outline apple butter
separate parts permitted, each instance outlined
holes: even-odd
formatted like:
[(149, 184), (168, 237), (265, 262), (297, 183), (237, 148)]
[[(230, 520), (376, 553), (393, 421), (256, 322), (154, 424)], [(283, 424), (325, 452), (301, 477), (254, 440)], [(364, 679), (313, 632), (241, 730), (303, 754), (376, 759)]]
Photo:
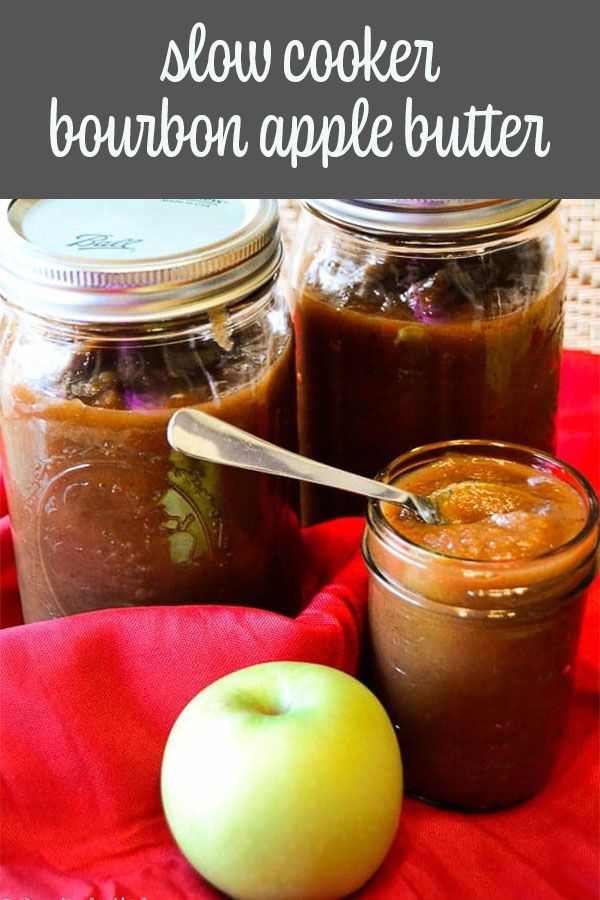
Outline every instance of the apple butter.
[(515, 445), (459, 441), (425, 447), (402, 456), (383, 473), (382, 478), (437, 500), (444, 519), (440, 525), (426, 525), (409, 509), (371, 502), (364, 551), (370, 573), (369, 612), (371, 678), (398, 731), (408, 792), (429, 802), (469, 810), (487, 810), (511, 805), (536, 793), (546, 783), (555, 762), (568, 711), (585, 591), (595, 573), (598, 542), (598, 509), (596, 497), (584, 478), (550, 456)]
[(435, 499), (444, 521), (439, 525), (428, 525), (406, 507), (385, 504), (384, 513), (393, 530), (412, 543), (439, 554), (464, 559), (488, 561), (519, 559), (540, 556), (567, 543), (580, 532), (587, 518), (587, 507), (580, 495), (568, 484), (553, 475), (542, 473), (520, 463), (449, 452), (446, 456), (402, 478), (399, 483), (404, 489)]
[[(372, 478), (397, 453), (434, 441), (468, 437), (518, 442), (552, 452), (562, 338), (565, 264), (564, 244), (554, 201), (471, 201), (473, 209), (450, 205), (467, 201), (323, 201), (309, 201), (300, 224), (293, 275), (293, 313), (297, 342), (300, 451), (313, 458)], [(308, 485), (303, 494), (303, 514), (308, 521), (361, 512), (360, 498)]]
[[(298, 524), (289, 483), (274, 478), (193, 460), (171, 451), (165, 434), (172, 410), (190, 404), (272, 441), (295, 447), (294, 359), (291, 329), (285, 303), (275, 286), (280, 253), (275, 204), (270, 201), (111, 201), (15, 201), (0, 239), (0, 284), (6, 301), (1, 339), (0, 402), (2, 453), (24, 615), (26, 622), (114, 606), (204, 603), (256, 605), (292, 613), (296, 604), (290, 560), (297, 556)], [(48, 268), (36, 267), (40, 255)]]

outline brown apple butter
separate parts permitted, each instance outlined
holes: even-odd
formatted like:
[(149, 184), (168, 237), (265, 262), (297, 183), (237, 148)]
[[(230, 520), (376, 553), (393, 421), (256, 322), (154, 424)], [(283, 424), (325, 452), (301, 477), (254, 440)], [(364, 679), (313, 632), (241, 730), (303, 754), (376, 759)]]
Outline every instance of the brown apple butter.
[[(170, 450), (165, 431), (174, 407), (191, 404), (256, 434), (293, 447), (293, 354), (290, 340), (277, 361), (253, 383), (211, 401), (195, 370), (206, 348), (178, 352), (193, 361), (186, 369), (168, 370), (163, 348), (162, 367), (148, 363), (148, 352), (138, 351), (145, 364), (141, 380), (153, 385), (173, 378), (169, 395), (161, 399), (122, 389), (116, 351), (87, 351), (77, 356), (52, 395), (38, 390), (30, 383), (3, 384), (0, 394), (4, 458), (23, 609), (27, 621), (107, 607), (160, 604), (225, 603), (267, 606), (291, 613), (295, 603), (285, 571), (285, 556), (292, 553), (295, 517), (285, 485), (273, 478), (191, 460)], [(123, 351), (123, 367), (135, 365), (132, 351)]]
[(435, 499), (444, 520), (441, 525), (428, 525), (407, 507), (384, 505), (384, 513), (393, 530), (415, 544), (439, 554), (463, 559), (488, 561), (519, 559), (540, 556), (567, 543), (580, 532), (587, 518), (586, 503), (573, 487), (556, 477), (516, 462), (448, 452), (444, 457), (400, 479), (398, 483), (405, 489)]
[(402, 457), (384, 473), (385, 479), (438, 499), (445, 520), (438, 526), (426, 525), (410, 510), (371, 503), (364, 551), (370, 570), (369, 617), (373, 682), (397, 729), (403, 756), (407, 791), (430, 802), (470, 810), (492, 809), (511, 805), (537, 792), (547, 781), (555, 761), (567, 715), (586, 587), (594, 575), (598, 540), (597, 499), (583, 478), (551, 457), (519, 447), (481, 442), (459, 442), (428, 446)]

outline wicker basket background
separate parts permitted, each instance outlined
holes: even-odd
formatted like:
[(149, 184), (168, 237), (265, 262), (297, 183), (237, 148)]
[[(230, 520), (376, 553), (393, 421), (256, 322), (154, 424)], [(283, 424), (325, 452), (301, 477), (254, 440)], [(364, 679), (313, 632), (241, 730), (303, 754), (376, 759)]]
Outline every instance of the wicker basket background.
[[(569, 269), (567, 292), (565, 339), (565, 347), (600, 353), (600, 199), (564, 199), (562, 205), (562, 212), (568, 237)], [(284, 242), (289, 248), (299, 209), (297, 200), (283, 199), (280, 203)]]

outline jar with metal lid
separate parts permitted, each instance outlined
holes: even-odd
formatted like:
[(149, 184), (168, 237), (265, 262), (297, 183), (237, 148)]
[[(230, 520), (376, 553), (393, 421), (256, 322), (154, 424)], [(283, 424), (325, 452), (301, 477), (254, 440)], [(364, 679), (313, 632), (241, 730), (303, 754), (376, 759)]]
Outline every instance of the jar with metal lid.
[[(400, 452), (433, 441), (463, 438), (482, 438), (523, 443), (548, 451), (553, 449), (563, 323), (566, 257), (557, 200), (322, 200), (306, 200), (296, 236), (292, 273), (292, 300), (297, 346), (300, 448), (305, 455), (371, 477)], [(308, 522), (362, 511), (355, 498), (310, 486), (303, 493), (303, 513)]]
[(289, 561), (298, 532), (293, 500), (283, 480), (191, 460), (169, 450), (166, 431), (173, 409), (191, 404), (276, 443), (295, 446), (295, 413), (292, 335), (287, 310), (276, 284), (282, 254), (275, 200), (201, 199), (111, 200), (6, 200), (0, 223), (0, 288), (4, 309), (1, 337), (0, 400), (2, 460), (14, 536), (20, 592), (27, 622), (107, 607), (162, 604), (239, 603), (290, 611), (294, 601), (288, 589)]
[(482, 441), (455, 441), (418, 448), (395, 460), (380, 476), (382, 480), (436, 499), (444, 514), (442, 523), (429, 526), (405, 509), (370, 500), (363, 549), (369, 572), (369, 623), (370, 669), (374, 687), (396, 727), (402, 753), (407, 792), (436, 804), (474, 811), (506, 807), (530, 797), (545, 785), (556, 761), (568, 714), (586, 590), (596, 571), (598, 547), (598, 502), (593, 490), (580, 474), (549, 455), (515, 445)]

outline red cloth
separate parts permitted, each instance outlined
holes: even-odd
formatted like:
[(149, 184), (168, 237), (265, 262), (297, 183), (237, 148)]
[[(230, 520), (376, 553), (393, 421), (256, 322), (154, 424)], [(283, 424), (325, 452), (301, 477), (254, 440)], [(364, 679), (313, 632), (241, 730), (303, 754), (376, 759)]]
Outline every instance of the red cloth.
[[(271, 659), (313, 660), (355, 672), (365, 603), (365, 574), (357, 551), (363, 523), (347, 519), (311, 529), (306, 535), (310, 578), (324, 586), (296, 621), (253, 610), (206, 607), (131, 609), (101, 612), (4, 630), (0, 639), (2, 654), (3, 879), (0, 896), (38, 900), (115, 900), (170, 900), (218, 897), (190, 868), (174, 846), (162, 815), (158, 789), (161, 754), (169, 728), (186, 702), (207, 683), (238, 667)], [(487, 897), (585, 900), (598, 897), (598, 586), (590, 593), (579, 660), (575, 705), (561, 760), (551, 783), (539, 796), (517, 808), (499, 814), (465, 815), (440, 811), (407, 799), (395, 844), (381, 870), (360, 895), (366, 898), (421, 898), (445, 900)], [(599, 378), (598, 359), (584, 354), (565, 354), (558, 455), (577, 466), (598, 486), (598, 426)], [(7, 519), (1, 521), (3, 606), (8, 623), (18, 621), (16, 587)]]

